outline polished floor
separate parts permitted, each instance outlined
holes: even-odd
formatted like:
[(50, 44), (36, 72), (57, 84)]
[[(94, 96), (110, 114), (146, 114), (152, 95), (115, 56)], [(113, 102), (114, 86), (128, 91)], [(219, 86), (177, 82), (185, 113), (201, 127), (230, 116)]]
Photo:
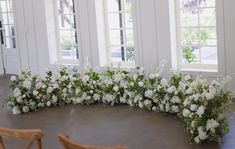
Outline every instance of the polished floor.
[[(233, 106), (230, 114), (231, 116), (230, 133), (224, 137), (221, 145), (217, 144), (200, 145), (196, 145), (189, 142), (185, 129), (179, 119), (159, 113), (149, 112), (138, 109), (127, 107), (129, 106), (118, 106), (112, 107), (103, 105), (83, 106), (77, 106), (69, 105), (69, 106), (46, 109), (36, 113), (21, 115), (12, 115), (10, 111), (5, 107), (0, 107), (0, 126), (14, 128), (39, 128), (44, 130), (46, 134), (43, 140), (43, 148), (48, 149), (58, 149), (62, 148), (57, 140), (57, 134), (62, 132), (83, 143), (98, 145), (111, 145), (122, 144), (126, 145), (131, 149), (217, 149), (221, 148), (226, 149), (235, 149), (235, 119), (231, 119), (235, 116), (235, 106)], [(11, 92), (9, 88), (9, 77), (2, 77), (0, 79), (0, 101), (4, 101)], [(8, 139), (5, 139), (9, 149), (22, 149), (23, 142), (16, 141)]]

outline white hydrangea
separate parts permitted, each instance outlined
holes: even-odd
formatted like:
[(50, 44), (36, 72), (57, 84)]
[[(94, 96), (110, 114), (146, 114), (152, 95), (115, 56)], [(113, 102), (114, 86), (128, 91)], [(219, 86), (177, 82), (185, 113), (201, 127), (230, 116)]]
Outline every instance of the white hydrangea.
[(193, 111), (197, 111), (198, 106), (194, 104), (193, 103), (190, 107), (190, 110)]
[(27, 80), (23, 82), (23, 87), (27, 88), (25, 89), (30, 89), (31, 87), (31, 83), (32, 85), (31, 81), (29, 81)]
[(13, 92), (14, 92), (14, 96), (17, 97), (21, 95), (21, 90), (19, 88), (15, 88)]
[(206, 128), (207, 132), (209, 130), (214, 133), (215, 133), (215, 130), (218, 126), (219, 128), (219, 123), (215, 120), (213, 119), (211, 119), (207, 121)]
[(118, 73), (113, 76), (115, 77), (113, 77), (115, 82), (119, 82), (124, 78), (121, 76), (124, 76), (120, 73)]
[(160, 84), (164, 87), (168, 86), (168, 82), (167, 79), (163, 78), (162, 80), (161, 78)]
[(58, 99), (54, 94), (52, 97), (52, 99), (53, 103), (57, 103)]
[(187, 118), (188, 116), (189, 118), (190, 112), (191, 114), (190, 110), (187, 109), (183, 109), (183, 116)]
[(173, 102), (171, 103), (181, 103), (181, 101), (179, 97), (178, 96), (174, 96), (171, 101)]
[(93, 97), (95, 101), (99, 101), (100, 99), (100, 95), (98, 94), (94, 94)]
[(151, 98), (153, 95), (153, 91), (152, 90), (148, 90), (145, 92), (145, 96), (149, 98)]
[(201, 117), (204, 113), (205, 110), (203, 106), (200, 106), (196, 112), (199, 117)]
[(16, 115), (21, 114), (21, 110), (20, 112), (19, 107), (14, 106), (12, 110), (13, 114)]
[(207, 131), (204, 131), (202, 126), (198, 128), (198, 134), (199, 132), (198, 138), (199, 136), (200, 140), (204, 140), (208, 138), (208, 136), (206, 132)]
[(48, 87), (46, 92), (48, 93), (46, 94), (51, 94), (53, 92), (54, 88), (52, 87)]
[(87, 75), (83, 75), (82, 80), (84, 83), (88, 82), (90, 79), (91, 78)]
[(37, 90), (42, 88), (42, 84), (43, 83), (39, 82), (38, 83), (37, 82), (35, 86)]
[(167, 92), (170, 94), (175, 92), (176, 91), (176, 87), (175, 86), (171, 86), (171, 87), (167, 89)]
[(33, 93), (34, 96), (36, 96), (40, 93), (36, 90), (34, 90)]

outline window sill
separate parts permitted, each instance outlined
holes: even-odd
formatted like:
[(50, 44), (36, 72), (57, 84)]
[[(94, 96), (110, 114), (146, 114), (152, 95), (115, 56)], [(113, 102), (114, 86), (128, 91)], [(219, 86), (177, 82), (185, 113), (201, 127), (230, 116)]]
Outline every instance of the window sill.
[(210, 69), (196, 68), (181, 68), (181, 71), (184, 72), (204, 72), (208, 73), (206, 72), (211, 73), (217, 73), (218, 71), (218, 69)]

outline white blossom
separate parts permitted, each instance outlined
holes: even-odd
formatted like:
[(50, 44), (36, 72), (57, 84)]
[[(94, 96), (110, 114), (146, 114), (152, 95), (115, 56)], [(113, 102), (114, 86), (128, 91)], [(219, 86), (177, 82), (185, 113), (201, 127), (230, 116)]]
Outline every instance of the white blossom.
[(26, 80), (26, 81), (23, 82), (23, 87), (27, 88), (25, 89), (30, 89), (31, 85), (31, 81)]
[(36, 90), (34, 90), (33, 93), (34, 96), (36, 96), (40, 93)]
[(211, 119), (207, 121), (206, 128), (207, 132), (209, 130), (214, 133), (215, 133), (215, 128), (219, 127), (219, 123), (213, 119)]
[(14, 92), (14, 96), (17, 97), (21, 95), (21, 90), (19, 88), (15, 88), (13, 92)]
[(21, 114), (21, 113), (18, 107), (14, 106), (16, 107), (13, 107), (13, 111), (12, 109), (14, 115)]
[(188, 118), (191, 112), (187, 109), (183, 109), (183, 116), (187, 118), (187, 116)]
[(24, 106), (23, 108), (23, 112), (26, 113), (30, 112), (29, 111), (29, 107), (28, 106)]
[(119, 91), (119, 87), (118, 86), (114, 86), (113, 89), (116, 93), (117, 92)]
[(165, 87), (169, 84), (168, 83), (167, 79), (163, 78), (163, 80), (162, 78), (160, 84), (164, 87)]
[(16, 81), (17, 77), (16, 79), (16, 76), (12, 76), (11, 79), (12, 82)]
[(51, 94), (52, 93), (54, 89), (52, 87), (48, 87), (47, 90), (47, 94)]
[(198, 112), (196, 112), (199, 117), (201, 117), (204, 113), (205, 110), (203, 106), (200, 106), (197, 111)]

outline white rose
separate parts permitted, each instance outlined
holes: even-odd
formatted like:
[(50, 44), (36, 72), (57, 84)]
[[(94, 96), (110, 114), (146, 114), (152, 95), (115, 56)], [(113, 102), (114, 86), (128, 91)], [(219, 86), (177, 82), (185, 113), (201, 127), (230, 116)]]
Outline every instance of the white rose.
[(118, 86), (114, 86), (113, 89), (116, 93), (117, 92), (119, 91), (119, 87)]
[(17, 103), (22, 103), (22, 99), (21, 96), (18, 96), (16, 99)]
[(24, 106), (23, 108), (23, 112), (26, 113), (30, 112), (29, 111), (29, 107), (28, 106)]
[(37, 96), (39, 92), (35, 90), (33, 92), (34, 97), (35, 96)]
[(179, 111), (179, 107), (174, 105), (171, 107), (171, 108), (174, 113), (178, 113)]
[(38, 84), (37, 82), (35, 86), (36, 88), (37, 89), (43, 88), (42, 87), (42, 83), (40, 81)]
[(16, 79), (16, 76), (12, 76), (11, 79), (12, 82), (16, 81), (17, 77)]
[(139, 108), (143, 108), (144, 106), (142, 102), (139, 102), (138, 104)]
[(137, 80), (138, 76), (139, 75), (135, 74), (133, 76), (133, 80)]
[(184, 109), (183, 112), (183, 116), (187, 118), (188, 116), (189, 118), (190, 113), (191, 113), (188, 109)]
[(143, 87), (144, 85), (144, 83), (142, 81), (138, 83), (139, 87)]
[(152, 109), (152, 111), (157, 111), (157, 107), (155, 106), (153, 106)]
[(186, 91), (186, 94), (192, 94), (193, 92), (192, 88), (188, 88)]
[(51, 106), (51, 102), (49, 101), (48, 100), (46, 104), (48, 108), (49, 107)]
[(99, 101), (100, 99), (100, 95), (98, 94), (94, 94), (93, 98), (94, 98), (95, 101)]
[(75, 92), (75, 94), (78, 94), (82, 91), (80, 89), (76, 89)]
[(51, 94), (52, 93), (54, 89), (52, 87), (48, 87), (47, 90), (47, 94)]

